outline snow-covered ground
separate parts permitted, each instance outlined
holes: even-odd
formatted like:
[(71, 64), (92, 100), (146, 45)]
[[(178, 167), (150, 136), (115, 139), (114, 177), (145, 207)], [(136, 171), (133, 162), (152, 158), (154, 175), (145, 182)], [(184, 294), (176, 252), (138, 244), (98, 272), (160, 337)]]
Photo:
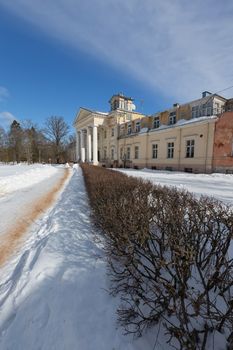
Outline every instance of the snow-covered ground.
[(22, 165), (0, 166), (0, 236), (6, 233), (14, 224), (18, 220), (23, 217), (23, 213), (28, 210), (35, 201), (43, 194), (49, 191), (53, 186), (61, 177), (65, 169), (63, 168), (53, 166), (36, 164), (37, 165)]
[(149, 180), (154, 183), (169, 186), (175, 186), (180, 189), (184, 189), (194, 193), (199, 196), (202, 195), (212, 196), (224, 202), (229, 204), (233, 204), (233, 175), (215, 173), (213, 174), (194, 174), (179, 172), (174, 172), (162, 171), (146, 169), (141, 170), (125, 169), (116, 169), (130, 176), (140, 177), (144, 179)]
[(115, 313), (119, 300), (110, 296), (106, 290), (108, 286), (106, 274), (106, 264), (100, 245), (94, 238), (95, 227), (90, 223), (90, 211), (81, 171), (78, 167), (73, 170), (73, 174), (53, 209), (48, 212), (35, 223), (28, 234), (22, 247), (0, 271), (0, 349), (15, 350), (98, 350), (127, 350), (152, 349), (157, 333), (151, 332), (142, 338), (135, 340), (131, 337), (122, 335), (122, 329), (116, 329), (116, 318)]
[[(122, 329), (116, 327), (116, 311), (120, 299), (111, 297), (108, 293), (108, 279), (106, 275), (106, 263), (101, 245), (95, 238), (96, 229), (92, 224), (90, 218), (90, 212), (81, 169), (77, 166), (72, 170), (72, 174), (67, 181), (63, 191), (58, 196), (53, 208), (45, 212), (31, 227), (17, 251), (0, 270), (0, 349), (7, 350), (104, 350), (160, 350), (167, 349), (166, 343), (162, 343), (161, 334), (157, 339), (158, 329), (151, 329), (142, 338), (136, 339), (122, 334)], [(10, 211), (11, 222), (15, 220), (14, 208), (19, 207), (19, 210), (26, 210), (28, 204), (34, 202), (38, 196), (47, 191), (61, 176), (63, 168), (54, 167), (18, 167), (6, 168), (0, 165), (0, 183), (8, 183), (8, 192), (0, 197), (0, 228), (9, 210), (13, 211), (13, 217)], [(146, 178), (154, 182), (188, 189), (198, 194), (213, 195), (229, 203), (233, 203), (233, 176), (220, 174), (208, 175), (202, 175), (162, 172), (146, 170), (142, 171), (124, 170), (130, 175)]]
[(37, 165), (23, 165), (19, 164), (17, 165), (12, 165), (0, 166), (0, 197), (11, 192), (21, 189), (24, 189), (32, 186), (48, 178), (57, 173), (58, 168), (52, 166), (36, 164)]

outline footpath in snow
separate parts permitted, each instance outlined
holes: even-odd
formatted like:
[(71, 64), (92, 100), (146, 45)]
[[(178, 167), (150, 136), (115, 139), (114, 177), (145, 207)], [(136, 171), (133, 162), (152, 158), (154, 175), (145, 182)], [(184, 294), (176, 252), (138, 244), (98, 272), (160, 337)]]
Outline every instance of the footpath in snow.
[(90, 210), (82, 176), (81, 169), (77, 168), (53, 209), (37, 222), (20, 252), (5, 267), (0, 270), (0, 349), (17, 350), (124, 350), (153, 349), (153, 344), (156, 337), (155, 333), (136, 340), (122, 335), (122, 329), (116, 329), (116, 318), (115, 313), (119, 300), (108, 295), (107, 291), (108, 285), (106, 273), (106, 264), (100, 245), (95, 242), (94, 235), (95, 228), (90, 221)]

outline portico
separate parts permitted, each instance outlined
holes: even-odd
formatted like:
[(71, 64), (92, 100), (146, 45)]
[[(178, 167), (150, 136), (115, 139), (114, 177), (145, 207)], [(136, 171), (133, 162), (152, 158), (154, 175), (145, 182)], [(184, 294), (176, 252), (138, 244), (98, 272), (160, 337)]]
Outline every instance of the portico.
[(88, 110), (84, 108), (80, 108), (75, 120), (74, 125), (76, 129), (76, 136), (77, 140), (76, 145), (76, 155), (77, 161), (86, 162), (92, 163), (94, 165), (98, 165), (98, 127), (103, 125), (106, 114)]

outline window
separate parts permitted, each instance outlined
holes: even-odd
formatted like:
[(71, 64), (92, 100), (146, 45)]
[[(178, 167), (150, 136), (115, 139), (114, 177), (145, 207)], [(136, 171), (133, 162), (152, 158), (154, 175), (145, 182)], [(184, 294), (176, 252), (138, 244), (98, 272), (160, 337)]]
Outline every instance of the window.
[(131, 121), (132, 119), (132, 117), (130, 113), (126, 113), (126, 119), (127, 121)]
[(108, 150), (104, 149), (104, 159), (108, 158), (107, 157), (107, 151)]
[(116, 110), (119, 106), (119, 104), (117, 100), (115, 100), (113, 105), (113, 109)]
[(231, 104), (230, 103), (227, 107), (227, 111), (233, 111), (233, 105)]
[(187, 140), (186, 143), (186, 158), (192, 158), (194, 157), (194, 153), (195, 141), (193, 140)]
[(153, 144), (152, 147), (152, 159), (157, 159), (158, 157), (158, 144)]
[(131, 130), (132, 132), (131, 128), (131, 124), (128, 124), (127, 129), (127, 134), (131, 134)]
[(123, 148), (121, 148), (120, 151), (120, 159), (123, 159)]
[(120, 135), (122, 135), (122, 137), (125, 133), (125, 127), (126, 126), (122, 125), (120, 127)]
[(141, 128), (141, 122), (139, 121), (140, 122), (136, 122), (136, 132), (140, 132)]
[(112, 138), (114, 135), (114, 128), (112, 128), (111, 133)]
[(114, 160), (114, 148), (112, 148), (111, 151), (111, 159)]
[(193, 106), (192, 109), (192, 118), (197, 118), (199, 115), (199, 106)]
[(176, 111), (172, 112), (169, 114), (169, 125), (172, 125), (176, 123)]
[(135, 146), (135, 159), (139, 159), (139, 146)]
[(211, 107), (211, 103), (206, 103), (202, 105), (202, 110), (199, 111), (198, 116), (208, 116), (212, 115), (214, 111), (213, 110), (212, 105)]
[(104, 137), (106, 140), (107, 136), (107, 130), (104, 130)]
[(126, 158), (128, 161), (130, 158), (130, 147), (127, 147)]
[(171, 158), (170, 159), (174, 157), (174, 142), (170, 142), (166, 145), (168, 145), (167, 150), (167, 158)]
[(159, 128), (160, 126), (160, 118), (159, 117), (155, 117), (153, 123), (153, 128)]

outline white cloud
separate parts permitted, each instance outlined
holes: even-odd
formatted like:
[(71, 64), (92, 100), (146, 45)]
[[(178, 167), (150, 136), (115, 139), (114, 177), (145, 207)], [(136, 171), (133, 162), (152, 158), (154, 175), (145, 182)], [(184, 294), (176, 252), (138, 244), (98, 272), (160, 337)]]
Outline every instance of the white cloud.
[(1, 86), (0, 87), (0, 102), (1, 102), (8, 98), (9, 97), (9, 93), (7, 89), (5, 87)]
[(9, 128), (9, 127), (14, 120), (18, 120), (17, 119), (14, 115), (7, 111), (2, 111), (4, 112), (0, 112), (0, 126), (6, 129)]
[[(233, 49), (233, 23), (232, 19), (233, 9), (233, 3), (229, 0), (225, 0), (223, 5), (220, 1), (208, 0), (204, 1), (166, 0), (107, 0), (60, 0), (56, 1), (50, 0), (43, 2), (27, 0), (17, 0), (13, 2), (6, 0), (0, 0), (0, 4), (4, 5), (10, 10), (52, 36), (75, 48), (81, 49), (122, 70), (127, 77), (134, 76), (138, 81), (151, 87), (155, 93), (159, 91), (167, 97), (172, 97), (180, 102), (198, 97), (203, 90), (217, 91), (233, 84), (233, 67), (232, 63)], [(232, 89), (229, 95), (233, 95)]]

